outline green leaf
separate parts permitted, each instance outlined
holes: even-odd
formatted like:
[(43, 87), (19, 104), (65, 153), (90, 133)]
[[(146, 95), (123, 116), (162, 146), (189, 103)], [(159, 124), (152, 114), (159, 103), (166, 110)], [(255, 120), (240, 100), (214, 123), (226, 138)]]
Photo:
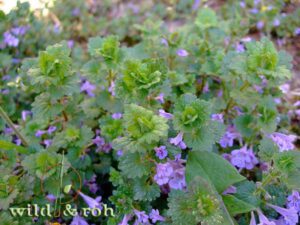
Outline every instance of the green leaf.
[(132, 178), (141, 177), (150, 173), (151, 165), (152, 164), (148, 161), (144, 159), (146, 158), (140, 153), (136, 152), (134, 153), (127, 153), (123, 156), (120, 158), (120, 162), (119, 167), (124, 175), (129, 178)]
[(239, 214), (250, 212), (256, 209), (256, 207), (241, 200), (232, 195), (225, 195), (222, 197), (225, 205), (227, 209), (231, 216), (235, 216)]
[(70, 191), (72, 187), (72, 185), (70, 184), (68, 185), (66, 185), (63, 190), (64, 190), (64, 193), (68, 194)]
[(16, 145), (10, 142), (2, 140), (0, 140), (0, 149), (3, 150), (9, 151), (14, 150), (22, 154), (28, 154), (29, 152), (29, 150), (28, 149), (21, 146)]
[(188, 185), (192, 181), (194, 177), (199, 176), (208, 181), (212, 183), (218, 192), (221, 193), (227, 189), (231, 185), (245, 179), (245, 177), (241, 176), (235, 168), (227, 161), (223, 157), (211, 152), (201, 151), (193, 152), (193, 151), (189, 153), (188, 158), (186, 170), (186, 178)]
[(136, 180), (135, 178), (133, 187), (134, 191), (134, 198), (135, 200), (144, 201), (150, 201), (154, 200), (158, 197), (160, 196), (160, 190), (159, 186), (155, 183), (151, 184), (148, 180), (147, 182), (147, 177), (146, 177)]
[(203, 9), (199, 10), (195, 23), (197, 26), (204, 29), (217, 26), (218, 22), (217, 17), (215, 11), (209, 8), (201, 8)]
[(278, 146), (269, 138), (263, 138), (260, 142), (258, 155), (262, 160), (267, 162), (271, 162), (275, 153), (279, 152)]

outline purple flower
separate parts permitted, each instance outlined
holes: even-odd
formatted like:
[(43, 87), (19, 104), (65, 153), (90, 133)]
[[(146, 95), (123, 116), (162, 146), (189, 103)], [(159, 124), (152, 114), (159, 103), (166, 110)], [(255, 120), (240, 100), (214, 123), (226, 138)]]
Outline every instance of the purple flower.
[(287, 208), (293, 208), (297, 210), (299, 214), (300, 212), (300, 195), (298, 191), (294, 190), (293, 189), (291, 196), (290, 194), (287, 198)]
[(154, 149), (156, 153), (156, 156), (160, 159), (164, 159), (166, 156), (167, 158), (168, 152), (166, 148), (166, 146), (158, 146), (160, 147), (155, 147)]
[(102, 207), (101, 203), (100, 203), (102, 198), (103, 197), (99, 196), (95, 199), (92, 198), (86, 195), (81, 192), (78, 192), (81, 197), (82, 197), (85, 202), (89, 207), (89, 208), (94, 209), (92, 208), (97, 208), (101, 209)]
[(257, 21), (256, 27), (259, 31), (260, 30), (264, 27), (264, 22), (263, 21), (259, 21), (258, 23)]
[(213, 114), (212, 113), (211, 118), (213, 121), (217, 121), (223, 123), (224, 123), (224, 116), (221, 112), (220, 114)]
[(22, 142), (21, 139), (17, 138), (14, 140), (14, 143), (19, 146), (23, 143)]
[(160, 93), (156, 98), (155, 96), (155, 100), (159, 101), (162, 105), (164, 102), (164, 93)]
[(246, 3), (243, 1), (240, 2), (240, 7), (243, 8), (247, 7), (246, 6)]
[(2, 35), (4, 36), (3, 39), (4, 43), (8, 46), (13, 47), (17, 47), (19, 43), (19, 39), (11, 34), (9, 31), (7, 31)]
[(18, 36), (22, 36), (26, 34), (25, 33), (28, 31), (29, 27), (30, 26), (19, 26), (21, 27), (16, 27), (11, 29), (11, 31), (14, 35)]
[(182, 57), (186, 57), (190, 54), (184, 49), (178, 49), (176, 53), (178, 56)]
[(243, 168), (250, 170), (254, 168), (258, 163), (258, 160), (253, 152), (253, 151), (251, 148), (249, 149), (248, 150), (246, 145), (241, 148), (242, 149), (234, 150), (231, 153), (231, 164), (235, 166), (240, 169), (245, 169)]
[(44, 143), (46, 148), (50, 147), (53, 141), (49, 139), (47, 139), (42, 142)]
[(74, 46), (75, 42), (72, 40), (68, 40), (67, 43), (68, 46), (71, 50)]
[(27, 117), (27, 116), (31, 115), (31, 111), (23, 110), (21, 114), (22, 114), (22, 120), (25, 121), (26, 121)]
[(257, 225), (276, 225), (275, 222), (268, 220), (268, 218), (260, 211), (262, 210), (257, 210), (257, 211), (259, 218), (260, 223)]
[(106, 143), (102, 146), (102, 150), (101, 148), (102, 152), (109, 153), (111, 151), (112, 147), (111, 143)]
[(119, 156), (119, 157), (123, 155), (123, 150), (121, 149), (120, 148), (117, 152), (117, 156)]
[(152, 223), (156, 223), (158, 221), (165, 221), (165, 218), (161, 216), (158, 209), (152, 209), (151, 214), (150, 212), (149, 216), (152, 221)]
[(298, 216), (297, 211), (294, 207), (287, 209), (277, 206), (271, 204), (267, 204), (268, 206), (272, 208), (278, 213), (283, 216), (284, 220), (285, 221), (287, 225), (296, 225), (298, 222)]
[(121, 119), (123, 115), (122, 113), (113, 113), (112, 116), (113, 119)]
[(50, 126), (47, 131), (49, 135), (56, 131), (57, 127), (55, 126)]
[(278, 27), (280, 24), (280, 20), (277, 18), (275, 18), (273, 22), (273, 26), (276, 27)]
[(293, 150), (295, 147), (293, 143), (296, 139), (297, 137), (294, 135), (286, 135), (282, 133), (276, 132), (275, 132), (268, 136), (276, 143), (276, 144), (279, 148), (280, 153), (281, 152), (286, 151)]
[(145, 224), (143, 223), (148, 224), (149, 222), (149, 216), (143, 211), (139, 211), (135, 209), (134, 208), (134, 212), (137, 218), (137, 221), (140, 223)]
[(81, 86), (81, 92), (86, 92), (90, 97), (94, 97), (96, 95), (92, 92), (96, 89), (96, 86), (92, 84), (88, 81), (85, 81)]
[(174, 116), (170, 113), (165, 112), (163, 109), (160, 109), (159, 112), (159, 116), (160, 116), (167, 119), (172, 119), (173, 117)]
[(163, 164), (161, 163), (157, 164), (156, 169), (156, 174), (154, 177), (154, 179), (158, 185), (162, 185), (167, 184), (173, 189), (183, 189), (186, 187), (185, 176), (185, 168), (183, 164), (185, 161), (180, 159), (176, 159), (174, 160), (170, 160), (167, 162)]
[(240, 43), (237, 43), (235, 46), (235, 48), (236, 52), (240, 53), (245, 51), (245, 49), (244, 44)]
[(170, 138), (169, 142), (174, 145), (177, 146), (178, 146), (182, 149), (186, 149), (186, 145), (183, 140), (183, 132), (181, 132), (174, 138)]
[(222, 194), (224, 195), (237, 193), (235, 192), (237, 191), (236, 187), (232, 186), (229, 186)]
[(253, 8), (248, 11), (253, 14), (256, 14), (260, 11), (256, 8)]
[(36, 137), (40, 137), (47, 132), (42, 130), (37, 130), (35, 134)]
[(95, 136), (97, 137), (92, 140), (95, 145), (96, 143), (97, 147), (100, 147), (104, 145), (105, 143), (105, 142), (104, 138), (103, 138), (99, 136)]
[(156, 165), (156, 176), (155, 174), (154, 179), (158, 185), (163, 185), (168, 183), (174, 171), (170, 164), (168, 162), (166, 163), (160, 163)]
[(161, 44), (162, 44), (167, 47), (168, 47), (168, 41), (164, 38), (161, 39)]
[(250, 224), (248, 225), (257, 225), (256, 222), (255, 216), (253, 212), (251, 212), (251, 217)]
[(192, 5), (192, 10), (194, 10), (194, 11), (198, 9), (200, 5), (201, 1), (202, 0), (194, 0), (193, 7)]
[(129, 220), (133, 217), (131, 215), (127, 214), (123, 217), (122, 221), (117, 225), (130, 225), (128, 224)]
[(230, 126), (227, 129), (226, 133), (223, 136), (219, 142), (221, 146), (221, 147), (225, 148), (228, 147), (232, 147), (235, 139), (241, 139), (241, 135), (236, 131), (235, 131), (234, 127)]
[(73, 219), (70, 225), (89, 225), (86, 220), (78, 215), (77, 214), (74, 218), (73, 216)]
[(96, 175), (93, 175), (90, 180), (85, 180), (84, 184), (89, 187), (89, 190), (93, 193), (95, 194), (98, 190), (99, 189), (96, 182), (96, 177), (97, 179)]
[(296, 28), (294, 31), (294, 35), (296, 36), (300, 35), (300, 27)]
[(110, 95), (115, 96), (115, 82), (113, 81), (111, 81), (111, 83), (108, 89), (108, 91), (112, 94)]
[(282, 92), (284, 94), (288, 93), (290, 89), (290, 84), (286, 83), (287, 84), (280, 85), (279, 88)]
[(80, 8), (74, 8), (72, 11), (72, 16), (74, 16), (75, 17), (80, 15)]
[(47, 200), (48, 200), (53, 203), (56, 199), (56, 198), (53, 194), (49, 194), (46, 196)]

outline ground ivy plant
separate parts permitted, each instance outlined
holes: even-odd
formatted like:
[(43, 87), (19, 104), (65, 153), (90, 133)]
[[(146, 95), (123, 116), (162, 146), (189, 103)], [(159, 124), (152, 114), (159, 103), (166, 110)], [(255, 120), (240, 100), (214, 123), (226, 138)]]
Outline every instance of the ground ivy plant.
[[(158, 20), (146, 20), (132, 28), (137, 32), (136, 43), (126, 44), (122, 35), (107, 34), (91, 37), (84, 33), (77, 36), (87, 39), (85, 45), (74, 49), (68, 41), (57, 41), (39, 49), (36, 54), (28, 54), (19, 66), (12, 70), (18, 73), (11, 95), (1, 89), (0, 104), (1, 127), (0, 140), (0, 219), (2, 224), (63, 224), (80, 225), (93, 224), (124, 225), (132, 224), (191, 225), (280, 224), (297, 225), (300, 211), (300, 153), (296, 146), (297, 134), (290, 131), (290, 119), (283, 110), (284, 86), (292, 77), (291, 55), (277, 49), (268, 37), (244, 41), (241, 48), (236, 47), (237, 42), (247, 33), (234, 33), (242, 19), (220, 18), (213, 9), (201, 6), (187, 22), (171, 32)], [(51, 205), (52, 216), (39, 217), (29, 216), (15, 216), (8, 211), (12, 208), (34, 205)], [(113, 213), (96, 217), (82, 212), (77, 214), (59, 214), (67, 205), (79, 210), (85, 207), (102, 210), (110, 208)], [(7, 66), (3, 65), (0, 75), (4, 81)], [(247, 1), (240, 5), (245, 10), (253, 5)], [(1, 59), (15, 50), (4, 48), (8, 52), (0, 54)], [(9, 48), (14, 47), (12, 42), (4, 41)], [(62, 35), (64, 39), (76, 31), (71, 32)], [(66, 24), (75, 19), (65, 18)], [(266, 18), (275, 16), (261, 13)], [(249, 15), (250, 26), (254, 19)], [(59, 5), (53, 11), (61, 9)], [(72, 16), (78, 16), (74, 10)], [(7, 85), (5, 81), (0, 87)]]

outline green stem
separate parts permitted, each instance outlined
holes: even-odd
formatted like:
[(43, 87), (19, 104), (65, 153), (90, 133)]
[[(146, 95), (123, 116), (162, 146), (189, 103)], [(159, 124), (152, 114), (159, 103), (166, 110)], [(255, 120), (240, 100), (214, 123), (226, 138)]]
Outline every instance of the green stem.
[(7, 124), (13, 129), (15, 133), (22, 142), (25, 147), (27, 147), (29, 144), (28, 143), (24, 137), (18, 130), (15, 126), (14, 124), (6, 113), (0, 105), (0, 115)]

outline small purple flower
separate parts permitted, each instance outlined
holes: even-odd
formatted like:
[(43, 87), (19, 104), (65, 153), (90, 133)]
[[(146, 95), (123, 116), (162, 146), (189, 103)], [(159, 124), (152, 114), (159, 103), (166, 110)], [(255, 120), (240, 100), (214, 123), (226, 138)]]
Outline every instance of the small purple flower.
[(243, 8), (247, 7), (246, 6), (246, 3), (243, 1), (240, 2), (240, 7)]
[(121, 149), (120, 148), (117, 152), (117, 156), (119, 156), (119, 157), (123, 155), (123, 150)]
[(117, 225), (130, 225), (128, 223), (130, 219), (131, 221), (132, 216), (130, 214), (126, 214), (123, 218), (122, 221)]
[(102, 147), (101, 151), (105, 153), (109, 153), (111, 151), (112, 147), (111, 143), (105, 143)]
[(174, 171), (170, 164), (168, 162), (166, 163), (160, 163), (156, 165), (156, 176), (155, 174), (154, 179), (158, 185), (163, 185), (168, 183)]
[(31, 115), (31, 111), (25, 110), (23, 110), (21, 114), (22, 114), (22, 120), (25, 121), (26, 121), (27, 117), (27, 116)]
[(184, 49), (178, 49), (176, 53), (178, 56), (182, 57), (186, 57), (190, 54)]
[(262, 30), (264, 26), (264, 22), (263, 21), (259, 21), (258, 23), (257, 21), (256, 27), (258, 30)]
[(40, 137), (47, 132), (42, 130), (37, 130), (35, 134), (36, 137)]
[(104, 138), (100, 137), (101, 136), (97, 136), (91, 141), (94, 141), (92, 142), (98, 146), (96, 147), (100, 147), (104, 145), (105, 143), (105, 142)]
[(159, 101), (162, 105), (164, 102), (164, 93), (160, 93), (156, 98), (155, 96), (155, 100)]
[(241, 135), (233, 128), (235, 127), (229, 126), (227, 129), (226, 133), (223, 136), (219, 142), (221, 146), (221, 147), (225, 148), (228, 147), (232, 147), (235, 139), (241, 139)]
[(123, 115), (122, 113), (113, 113), (112, 116), (112, 118), (116, 120), (117, 119), (121, 119)]
[(159, 112), (159, 116), (160, 116), (167, 119), (172, 119), (173, 117), (174, 116), (170, 113), (165, 112), (163, 109), (160, 109)]
[(149, 216), (143, 211), (139, 211), (135, 209), (134, 208), (134, 212), (137, 218), (137, 221), (140, 223), (144, 224), (148, 224), (149, 222)]
[(44, 143), (46, 148), (50, 147), (53, 141), (49, 139), (47, 139), (42, 142)]
[(73, 216), (73, 219), (70, 225), (89, 225), (86, 220), (78, 215), (77, 214), (74, 218)]
[(288, 93), (290, 89), (290, 84), (286, 83), (287, 84), (280, 85), (279, 88), (282, 92), (284, 94)]
[(80, 15), (80, 8), (74, 8), (72, 11), (72, 16), (76, 17)]
[(300, 195), (298, 191), (294, 190), (293, 189), (291, 196), (290, 194), (287, 198), (287, 208), (295, 208), (298, 212), (299, 214), (300, 212)]
[(155, 147), (154, 149), (156, 153), (156, 156), (160, 159), (162, 160), (163, 159), (167, 157), (168, 153), (167, 148), (166, 150), (166, 146), (158, 146), (160, 147)]
[(182, 149), (186, 149), (186, 145), (184, 141), (183, 140), (183, 132), (181, 132), (174, 138), (170, 138), (169, 142), (174, 145), (177, 146), (178, 146)]
[(152, 223), (156, 223), (158, 221), (165, 221), (165, 218), (161, 216), (158, 209), (152, 209), (151, 214), (150, 212), (149, 216), (152, 221)]
[(110, 95), (115, 96), (115, 82), (113, 81), (111, 81), (111, 83), (108, 89), (108, 91), (112, 94)]
[(279, 151), (281, 152), (286, 151), (293, 150), (295, 147), (293, 143), (296, 140), (297, 136), (293, 135), (287, 135), (282, 133), (276, 132), (275, 132), (268, 136), (273, 140), (273, 142), (279, 147)]
[(273, 26), (276, 27), (278, 27), (280, 24), (280, 20), (277, 18), (275, 18), (273, 22)]
[(242, 149), (234, 150), (231, 153), (231, 164), (235, 166), (240, 169), (245, 169), (243, 168), (250, 170), (254, 168), (258, 163), (258, 160), (253, 152), (253, 151), (251, 148), (249, 149), (248, 150), (246, 145), (241, 148)]
[(75, 43), (74, 40), (68, 40), (67, 43), (68, 46), (71, 50), (73, 48)]
[(49, 135), (56, 131), (57, 127), (55, 126), (50, 126), (47, 131)]
[(202, 0), (194, 0), (193, 7), (192, 5), (192, 10), (194, 10), (194, 11), (198, 9), (200, 5), (201, 1)]
[(257, 225), (256, 222), (255, 216), (253, 212), (251, 212), (251, 217), (250, 224), (248, 225)]
[(3, 95), (8, 95), (10, 91), (8, 90), (10, 89), (4, 89), (1, 91)]
[(102, 208), (102, 204), (100, 203), (102, 198), (103, 197), (99, 196), (95, 199), (92, 198), (86, 195), (81, 192), (78, 192), (81, 197), (82, 197), (85, 202), (89, 207), (89, 208), (94, 209), (92, 208), (97, 208), (101, 209)]
[(53, 194), (49, 194), (46, 196), (47, 200), (48, 200), (52, 203), (55, 202), (56, 198)]
[(294, 225), (298, 224), (298, 216), (297, 211), (294, 207), (287, 209), (277, 206), (271, 204), (267, 204), (268, 206), (272, 208), (278, 213), (283, 216), (284, 220), (285, 221), (287, 225)]
[(22, 36), (26, 34), (25, 33), (28, 31), (29, 27), (30, 26), (19, 26), (21, 27), (16, 27), (11, 29), (11, 31), (14, 35), (18, 36)]
[(231, 186), (227, 188), (222, 194), (224, 195), (233, 194), (237, 192), (237, 188), (233, 186)]
[(92, 92), (96, 89), (96, 86), (92, 84), (88, 81), (85, 81), (81, 86), (81, 92), (86, 92), (90, 97), (94, 97), (96, 95)]
[(259, 218), (260, 224), (257, 225), (276, 225), (275, 222), (269, 220), (261, 211), (261, 210), (258, 209), (257, 211)]
[(175, 189), (183, 189), (186, 187), (185, 176), (185, 168), (183, 164), (185, 161), (180, 159), (176, 159), (174, 160), (170, 160), (167, 162), (163, 164), (161, 163), (157, 164), (156, 169), (156, 174), (154, 177), (154, 179), (159, 186), (163, 185), (168, 184), (170, 188)]
[(248, 11), (253, 14), (256, 14), (260, 11), (256, 8), (253, 8)]
[(84, 185), (88, 186), (90, 191), (95, 194), (98, 190), (99, 189), (97, 185), (96, 180), (97, 176), (95, 174), (89, 179), (91, 180), (85, 180)]
[(11, 34), (9, 31), (7, 31), (2, 35), (4, 36), (3, 41), (7, 46), (13, 47), (17, 47), (19, 43), (19, 39)]
[(13, 129), (9, 127), (5, 127), (4, 129), (4, 133), (5, 135), (9, 135), (13, 134)]
[(300, 35), (300, 27), (296, 28), (294, 31), (294, 35), (296, 36)]
[(17, 138), (16, 138), (14, 142), (15, 142), (16, 145), (20, 146), (22, 143), (21, 139)]
[(244, 44), (238, 42), (237, 44), (236, 42), (235, 48), (236, 52), (240, 53), (245, 51), (245, 49)]
[(164, 38), (161, 39), (161, 44), (162, 44), (167, 47), (168, 47), (168, 41)]
[(213, 114), (212, 113), (211, 118), (213, 121), (217, 121), (223, 123), (224, 123), (224, 115), (221, 113), (217, 114)]

